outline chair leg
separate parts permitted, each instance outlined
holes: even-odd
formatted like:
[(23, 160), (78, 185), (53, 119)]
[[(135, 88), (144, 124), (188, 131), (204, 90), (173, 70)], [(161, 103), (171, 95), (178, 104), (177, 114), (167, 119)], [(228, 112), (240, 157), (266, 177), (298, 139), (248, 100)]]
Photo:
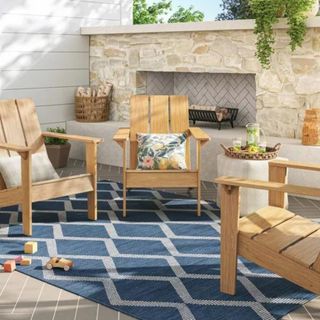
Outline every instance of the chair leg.
[(234, 128), (234, 125), (233, 120), (230, 120), (231, 127)]
[(127, 191), (125, 186), (123, 186), (123, 217), (125, 218), (127, 215), (127, 206), (126, 195)]
[(26, 202), (22, 203), (22, 214), (23, 230), (23, 234), (27, 236), (32, 236), (32, 202), (30, 201), (24, 201)]
[(201, 178), (200, 174), (201, 160), (201, 143), (202, 142), (198, 141), (196, 143), (196, 167), (198, 172), (197, 173), (197, 216), (200, 217), (201, 215)]
[(97, 220), (97, 192), (96, 183), (93, 191), (88, 193), (88, 219), (91, 220)]
[[(123, 146), (123, 217), (124, 219), (127, 215), (127, 204), (126, 200), (127, 196), (127, 168), (126, 151), (126, 144), (124, 141), (122, 148)], [(129, 151), (132, 152), (132, 149)]]
[(200, 217), (201, 215), (201, 187), (199, 183), (197, 190), (197, 216)]
[(221, 270), (220, 291), (227, 294), (233, 295), (236, 293), (237, 271), (238, 235), (238, 222), (240, 213), (239, 206), (240, 201), (239, 188), (234, 187), (230, 189), (226, 186), (222, 186), (221, 189)]
[(95, 143), (91, 143), (86, 145), (86, 159), (87, 173), (90, 173), (92, 176), (92, 182), (93, 190), (90, 192), (88, 192), (88, 219), (91, 220), (97, 220), (97, 146)]
[(23, 233), (28, 236), (32, 236), (32, 163), (31, 165), (32, 160), (31, 153), (28, 153), (21, 155), (21, 169), (22, 177), (21, 175), (22, 181), (22, 204), (21, 202), (22, 211)]

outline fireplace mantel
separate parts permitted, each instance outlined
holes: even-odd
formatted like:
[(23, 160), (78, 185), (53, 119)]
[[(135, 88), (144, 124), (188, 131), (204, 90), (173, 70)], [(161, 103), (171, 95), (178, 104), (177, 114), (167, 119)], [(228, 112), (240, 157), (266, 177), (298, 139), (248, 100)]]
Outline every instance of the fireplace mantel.
[(254, 32), (254, 20), (230, 21), (218, 21), (198, 23), (190, 23), (129, 26), (89, 27), (82, 29), (82, 34), (90, 35), (90, 83), (94, 86), (106, 81), (112, 82), (114, 86), (113, 99), (111, 105), (110, 114), (111, 120), (129, 120), (129, 103), (131, 95), (145, 93), (145, 79), (144, 74), (141, 70), (160, 73), (165, 72), (171, 72), (197, 74), (219, 74), (252, 75), (255, 81), (256, 93), (256, 121), (260, 123), (266, 135), (273, 135), (290, 138), (299, 138), (301, 134), (305, 109), (309, 107), (320, 108), (320, 17), (308, 18), (308, 28), (302, 47), (297, 48), (296, 52), (291, 52), (289, 44), (290, 41), (284, 21), (280, 21), (276, 31), (275, 52), (272, 57), (270, 69), (266, 70), (262, 69), (256, 57), (256, 36)]
[[(106, 26), (88, 27), (81, 27), (81, 35), (94, 35), (128, 34), (151, 33), (181, 32), (203, 32), (207, 31), (242, 30), (253, 30), (255, 25), (254, 20), (239, 20), (217, 21), (212, 21), (192, 23), (181, 23), (163, 24), (141, 25)], [(320, 17), (310, 17), (307, 22), (307, 28), (316, 28), (320, 27)], [(275, 29), (287, 29), (287, 25), (284, 18), (279, 23), (275, 25)]]

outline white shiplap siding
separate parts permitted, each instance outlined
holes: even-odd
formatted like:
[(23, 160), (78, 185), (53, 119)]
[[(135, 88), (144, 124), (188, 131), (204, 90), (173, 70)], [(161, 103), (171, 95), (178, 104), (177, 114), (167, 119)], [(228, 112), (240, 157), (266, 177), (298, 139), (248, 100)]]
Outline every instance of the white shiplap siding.
[(36, 103), (38, 115), (43, 128), (55, 125), (65, 126), (65, 122), (74, 118), (74, 93), (77, 86), (89, 86), (89, 36), (80, 36), (80, 27), (87, 26), (103, 26), (131, 24), (132, 20), (132, 0), (0, 0), (0, 99), (32, 97)]

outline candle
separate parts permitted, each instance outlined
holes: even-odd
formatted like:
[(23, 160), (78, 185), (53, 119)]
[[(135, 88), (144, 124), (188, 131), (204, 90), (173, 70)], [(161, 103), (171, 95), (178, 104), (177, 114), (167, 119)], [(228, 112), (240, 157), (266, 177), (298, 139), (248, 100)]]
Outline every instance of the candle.
[(263, 153), (267, 151), (266, 147), (267, 149), (267, 142), (265, 141), (261, 141), (259, 144), (259, 148), (260, 152), (264, 152)]
[(236, 138), (234, 138), (233, 141), (233, 147), (234, 151), (239, 151), (240, 153), (241, 149), (242, 143), (242, 138), (240, 137)]

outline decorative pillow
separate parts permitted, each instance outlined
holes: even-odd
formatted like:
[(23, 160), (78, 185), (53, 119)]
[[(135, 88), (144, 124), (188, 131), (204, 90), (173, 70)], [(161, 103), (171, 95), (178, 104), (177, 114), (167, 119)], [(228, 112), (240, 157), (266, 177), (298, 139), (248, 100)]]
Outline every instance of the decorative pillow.
[[(21, 156), (14, 156), (12, 157), (0, 157), (0, 172), (3, 178), (7, 188), (17, 187), (21, 185)], [(59, 177), (52, 165), (50, 161), (46, 152), (40, 152), (32, 155), (32, 182), (36, 182), (54, 179), (60, 178)]]
[(137, 169), (160, 170), (175, 170), (180, 169), (184, 170), (187, 169), (185, 158), (185, 146), (187, 137), (187, 133), (177, 134), (143, 134), (139, 133), (141, 134), (137, 134), (138, 148), (138, 162)]

